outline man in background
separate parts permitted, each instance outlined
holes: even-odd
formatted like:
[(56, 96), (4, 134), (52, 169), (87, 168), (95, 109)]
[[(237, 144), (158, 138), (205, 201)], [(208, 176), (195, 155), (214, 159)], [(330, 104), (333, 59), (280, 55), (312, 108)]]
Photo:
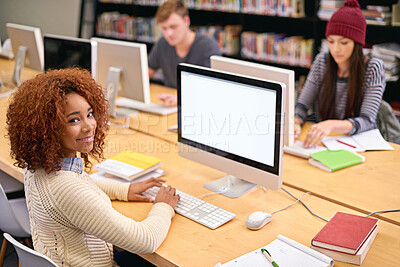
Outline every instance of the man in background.
[[(157, 10), (155, 18), (161, 29), (163, 36), (152, 48), (149, 57), (149, 77), (151, 78), (158, 69), (161, 69), (164, 77), (164, 85), (169, 87), (176, 88), (177, 84), (177, 65), (180, 63), (188, 63), (201, 66), (210, 67), (210, 56), (215, 55), (221, 55), (217, 41), (214, 39), (194, 32), (189, 28), (190, 24), (190, 20), (187, 9), (180, 0), (167, 0)], [(168, 94), (163, 94), (158, 96), (163, 101), (165, 105), (175, 105), (177, 101), (176, 96)]]

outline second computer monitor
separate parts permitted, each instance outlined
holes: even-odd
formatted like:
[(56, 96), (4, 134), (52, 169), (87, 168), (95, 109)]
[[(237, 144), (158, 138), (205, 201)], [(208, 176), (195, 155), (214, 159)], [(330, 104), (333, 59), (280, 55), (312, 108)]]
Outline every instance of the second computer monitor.
[(46, 34), (44, 36), (44, 66), (45, 70), (54, 69), (59, 69), (71, 67), (80, 67), (88, 70), (91, 72), (93, 77), (96, 77), (96, 42), (86, 39), (63, 36)]
[(91, 40), (97, 41), (97, 81), (105, 88), (110, 70), (119, 69), (120, 73), (120, 81), (121, 87), (117, 94), (122, 97), (139, 101), (146, 104), (150, 103), (150, 90), (147, 57), (147, 50), (146, 45), (132, 42), (112, 40), (99, 38), (92, 38)]
[(14, 57), (18, 60), (19, 49), (24, 46), (24, 63), (21, 67), (24, 65), (29, 68), (39, 71), (43, 71), (44, 60), (43, 49), (43, 41), (40, 28), (22, 25), (11, 23), (6, 24), (8, 36), (10, 38)]
[(178, 69), (178, 138), (179, 155), (225, 172), (232, 176), (227, 179), (219, 179), (204, 186), (230, 197), (239, 196), (258, 184), (276, 190), (280, 188), (282, 183), (283, 129), (283, 111), (285, 104), (285, 84), (210, 69), (187, 64), (179, 64)]
[(221, 70), (249, 76), (283, 83), (286, 85), (286, 97), (285, 120), (285, 128), (284, 145), (291, 146), (294, 142), (294, 122), (295, 90), (295, 75), (294, 71), (286, 69), (260, 64), (218, 56), (211, 56), (211, 69)]

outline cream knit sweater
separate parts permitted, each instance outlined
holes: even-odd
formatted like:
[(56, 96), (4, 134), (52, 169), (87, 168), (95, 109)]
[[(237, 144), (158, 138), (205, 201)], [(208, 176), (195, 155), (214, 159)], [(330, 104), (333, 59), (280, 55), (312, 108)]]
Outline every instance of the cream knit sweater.
[(80, 174), (75, 172), (62, 170), (55, 173), (47, 174), (41, 168), (32, 173), (26, 170), (25, 175), (25, 191), (30, 220), (33, 243), (35, 250), (49, 257), (60, 266), (115, 266), (116, 264), (113, 259), (113, 244), (133, 253), (145, 254), (154, 252), (164, 240), (168, 232), (174, 212), (171, 206), (165, 203), (154, 204), (146, 219), (141, 222), (137, 222), (119, 213), (112, 208), (110, 199), (127, 200), (129, 184), (107, 181), (98, 181), (91, 178), (86, 173)]

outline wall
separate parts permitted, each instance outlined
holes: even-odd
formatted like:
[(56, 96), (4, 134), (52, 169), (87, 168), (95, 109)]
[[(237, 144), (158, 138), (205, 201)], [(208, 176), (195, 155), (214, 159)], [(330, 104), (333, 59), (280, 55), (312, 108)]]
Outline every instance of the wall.
[(69, 36), (78, 37), (79, 29), (79, 25), (81, 0), (0, 0), (0, 35), (2, 42), (7, 38), (7, 33), (5, 24), (8, 22), (33, 26), (41, 28), (42, 34), (49, 33)]

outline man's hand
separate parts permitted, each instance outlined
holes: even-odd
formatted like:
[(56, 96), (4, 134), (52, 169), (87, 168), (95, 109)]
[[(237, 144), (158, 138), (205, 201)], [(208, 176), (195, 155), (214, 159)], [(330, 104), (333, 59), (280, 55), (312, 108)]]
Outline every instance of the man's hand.
[(157, 97), (162, 101), (164, 106), (176, 106), (177, 104), (177, 96), (175, 95), (169, 94), (163, 93), (165, 94), (159, 94)]

